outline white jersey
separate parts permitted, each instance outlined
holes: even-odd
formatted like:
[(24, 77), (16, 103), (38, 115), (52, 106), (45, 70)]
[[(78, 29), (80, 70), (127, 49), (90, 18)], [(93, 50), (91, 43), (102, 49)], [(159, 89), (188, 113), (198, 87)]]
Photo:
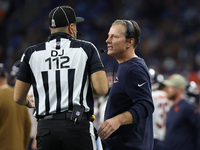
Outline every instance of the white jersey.
[(67, 111), (72, 110), (75, 105), (85, 106), (85, 111), (89, 114), (93, 114), (94, 99), (93, 98), (92, 88), (90, 82), (90, 76), (97, 71), (104, 70), (99, 54), (95, 46), (91, 43), (84, 41), (73, 39), (69, 34), (65, 33), (55, 33), (50, 35), (49, 40), (46, 42), (35, 45), (28, 48), (24, 53), (22, 57), (20, 67), (17, 78), (19, 80), (31, 84), (33, 88), (34, 99), (35, 103), (34, 115), (36, 118), (48, 115)]
[(169, 110), (170, 106), (168, 98), (167, 100), (166, 92), (159, 90), (157, 90), (152, 92), (153, 102), (154, 100), (154, 105), (155, 109), (153, 115), (153, 127), (154, 135), (154, 139), (159, 139), (157, 140), (163, 141), (164, 139), (165, 134), (166, 130), (166, 115)]

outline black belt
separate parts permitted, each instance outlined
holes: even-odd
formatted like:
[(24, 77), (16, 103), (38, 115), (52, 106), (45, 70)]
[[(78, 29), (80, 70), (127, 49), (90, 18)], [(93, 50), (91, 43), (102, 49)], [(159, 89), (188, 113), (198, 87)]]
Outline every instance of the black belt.
[[(63, 113), (59, 113), (45, 116), (41, 116), (37, 117), (37, 119), (38, 121), (43, 120), (58, 120), (71, 119), (72, 112), (61, 112)], [(91, 122), (90, 118), (87, 113), (83, 113), (82, 120), (90, 120)]]

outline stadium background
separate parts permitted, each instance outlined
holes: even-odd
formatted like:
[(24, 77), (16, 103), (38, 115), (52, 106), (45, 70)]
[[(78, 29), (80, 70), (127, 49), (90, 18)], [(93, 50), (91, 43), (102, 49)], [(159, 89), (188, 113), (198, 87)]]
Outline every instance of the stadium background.
[[(198, 0), (1, 0), (0, 3), (0, 62), (4, 63), (7, 70), (10, 71), (14, 62), (20, 59), (23, 52), (29, 46), (41, 42), (46, 41), (50, 33), (48, 27), (48, 14), (51, 9), (59, 5), (69, 5), (75, 9), (77, 16), (81, 16), (85, 18), (85, 22), (78, 24), (78, 31), (82, 32), (82, 35), (77, 38), (90, 41), (99, 49), (106, 49), (106, 45), (105, 41), (112, 22), (117, 19), (132, 19), (138, 22), (141, 28), (141, 40), (136, 50), (136, 54), (145, 60), (149, 68), (154, 68), (157, 72), (167, 76), (173, 73), (179, 73), (185, 76), (189, 80), (195, 80), (195, 82), (200, 83), (200, 1)], [(106, 68), (106, 72), (112, 72), (113, 68), (114, 59), (106, 54), (101, 54), (101, 58)]]

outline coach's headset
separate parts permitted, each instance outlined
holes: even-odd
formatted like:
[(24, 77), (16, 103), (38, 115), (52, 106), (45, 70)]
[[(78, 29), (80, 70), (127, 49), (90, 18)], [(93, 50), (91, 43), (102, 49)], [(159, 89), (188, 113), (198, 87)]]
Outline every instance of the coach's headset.
[(127, 27), (127, 31), (125, 37), (128, 38), (135, 38), (135, 29), (132, 23), (130, 22), (132, 21), (126, 20), (121, 20), (125, 22)]

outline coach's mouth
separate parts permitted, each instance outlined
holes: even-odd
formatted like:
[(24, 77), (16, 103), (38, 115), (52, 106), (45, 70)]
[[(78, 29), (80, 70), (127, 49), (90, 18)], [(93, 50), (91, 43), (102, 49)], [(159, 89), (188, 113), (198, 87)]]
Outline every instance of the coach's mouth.
[(109, 50), (112, 50), (114, 48), (111, 46), (107, 46), (108, 51)]

